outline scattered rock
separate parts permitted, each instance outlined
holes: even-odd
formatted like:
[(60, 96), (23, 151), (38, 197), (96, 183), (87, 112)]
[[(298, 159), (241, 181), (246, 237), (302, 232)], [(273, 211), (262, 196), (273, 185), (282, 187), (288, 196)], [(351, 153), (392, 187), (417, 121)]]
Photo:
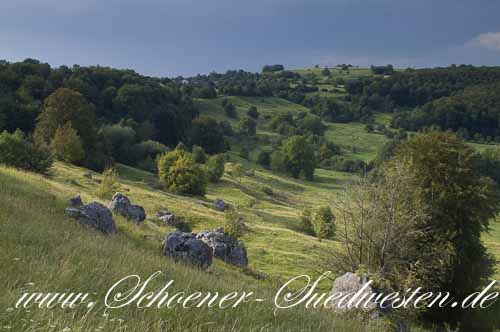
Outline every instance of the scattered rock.
[[(346, 294), (350, 293), (354, 294), (361, 290), (365, 284), (369, 281), (366, 275), (361, 278), (353, 273), (349, 272), (337, 278), (333, 283), (331, 294), (338, 293)], [(331, 309), (338, 313), (354, 312), (367, 313), (370, 318), (374, 319), (379, 317), (378, 307), (375, 301), (370, 301), (365, 305), (364, 299), (362, 303), (363, 308), (350, 308), (347, 304), (348, 301), (343, 301), (342, 303), (338, 303), (339, 299), (337, 300), (332, 300), (330, 303)], [(359, 297), (369, 298), (374, 292), (370, 284)]]
[(140, 223), (146, 219), (146, 214), (144, 208), (138, 205), (132, 205), (127, 197), (118, 192), (113, 195), (112, 200), (109, 205), (109, 207), (113, 212), (132, 220), (136, 223)]
[(177, 223), (177, 219), (175, 215), (169, 211), (165, 209), (160, 209), (156, 214), (156, 218), (166, 225), (175, 227), (176, 223)]
[(79, 208), (83, 206), (83, 202), (80, 196), (81, 195), (77, 195), (69, 199), (69, 203), (70, 207), (75, 208)]
[(168, 226), (174, 227), (178, 230), (182, 232), (191, 232), (191, 227), (181, 218), (176, 217), (175, 215), (166, 209), (160, 209), (156, 214), (156, 218), (162, 223)]
[(115, 222), (112, 217), (112, 213), (108, 208), (101, 204), (97, 202), (91, 202), (91, 203), (77, 207), (70, 207), (65, 209), (65, 212), (68, 217), (75, 219), (81, 224), (94, 228), (106, 234), (117, 234)]
[(248, 265), (248, 261), (246, 249), (242, 241), (239, 241), (225, 234), (223, 228), (219, 228), (213, 231), (202, 231), (196, 236), (211, 248), (214, 256), (222, 260), (227, 263), (238, 266), (246, 267)]
[(179, 232), (175, 232), (167, 235), (163, 243), (163, 254), (176, 260), (188, 262), (194, 265), (202, 268), (206, 268), (210, 266), (212, 262), (212, 250), (207, 244), (196, 238), (195, 234)]
[(226, 207), (226, 206), (225, 202), (221, 199), (217, 198), (214, 202), (214, 207), (217, 211), (221, 211), (221, 212), (225, 211)]
[(89, 171), (85, 173), (84, 174), (83, 176), (88, 179), (92, 179), (93, 178), (93, 174)]

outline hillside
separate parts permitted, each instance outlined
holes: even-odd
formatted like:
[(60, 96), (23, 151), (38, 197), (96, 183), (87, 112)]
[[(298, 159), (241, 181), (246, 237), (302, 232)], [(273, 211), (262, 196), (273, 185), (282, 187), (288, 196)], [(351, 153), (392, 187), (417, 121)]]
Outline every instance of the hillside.
[[(263, 75), (238, 71), (176, 80), (148, 78), (125, 71), (116, 71), (117, 80), (97, 84), (90, 98), (88, 88), (79, 93), (65, 87), (71, 80), (83, 78), (89, 85), (97, 77), (109, 74), (107, 68), (93, 67), (83, 69), (78, 67), (65, 72), (68, 81), (49, 96), (38, 96), (37, 105), (44, 99), (49, 101), (36, 112), (73, 112), (73, 101), (92, 118), (93, 101), (98, 119), (88, 132), (81, 148), (103, 157), (75, 162), (55, 162), (44, 177), (0, 166), (0, 252), (0, 265), (9, 267), (0, 271), (0, 280), (5, 280), (6, 297), (0, 298), (0, 324), (23, 332), (22, 320), (34, 320), (43, 329), (56, 332), (69, 326), (74, 331), (119, 330), (121, 324), (128, 324), (126, 331), (161, 331), (161, 321), (167, 320), (174, 331), (182, 331), (206, 322), (218, 322), (207, 331), (260, 331), (264, 326), (271, 331), (329, 331), (334, 328), (349, 331), (386, 331), (381, 327), (334, 317), (330, 312), (287, 311), (274, 316), (272, 303), (254, 304), (234, 310), (177, 310), (158, 313), (130, 309), (118, 312), (103, 321), (99, 311), (89, 315), (58, 312), (49, 320), (49, 313), (38, 311), (2, 311), (3, 307), (9, 308), (22, 291), (34, 286), (38, 290), (95, 289), (101, 295), (115, 281), (128, 274), (147, 275), (162, 268), (176, 281), (176, 289), (186, 291), (205, 290), (226, 292), (246, 287), (270, 298), (281, 283), (292, 277), (303, 274), (318, 276), (324, 271), (324, 257), (342, 245), (339, 236), (331, 236), (320, 241), (305, 230), (300, 217), (305, 208), (333, 207), (335, 197), (364, 171), (370, 168), (386, 143), (402, 141), (416, 132), (390, 127), (396, 115), (387, 99), (379, 109), (376, 97), (353, 93), (348, 85), (359, 82), (370, 88), (391, 79), (375, 74), (368, 68), (331, 68), (327, 76), (322, 68), (301, 69)], [(227, 214), (214, 210), (215, 199), (222, 199), (240, 213), (248, 230), (241, 238), (247, 248), (249, 265), (246, 269), (235, 268), (217, 260), (206, 272), (181, 264), (177, 264), (162, 256), (159, 249), (162, 241), (174, 228), (159, 224), (152, 218), (159, 209), (167, 209), (186, 221), (194, 232), (222, 227)], [(218, 183), (207, 183), (205, 196), (181, 195), (159, 185), (154, 160), (180, 143), (192, 151), (194, 146), (212, 148), (203, 135), (196, 136), (194, 123), (203, 118), (215, 119), (199, 131), (204, 134), (216, 132), (217, 154), (223, 155), (226, 162), (223, 175)], [(107, 204), (109, 200), (95, 197), (96, 186), (103, 178), (98, 166), (113, 161), (119, 177), (115, 189), (145, 208), (148, 219), (140, 225), (135, 225), (121, 217), (115, 217), (120, 235), (115, 238), (107, 238), (79, 226), (63, 215), (69, 197), (80, 194), (85, 202), (98, 201)], [(282, 152), (287, 141), (294, 137), (304, 138), (312, 159), (320, 159), (323, 148), (331, 149), (325, 163), (315, 162), (313, 180), (308, 182), (302, 174), (295, 178), (285, 171), (258, 163), (260, 152)], [(482, 237), (490, 253), (500, 259), (500, 223), (493, 223), (490, 232)], [(253, 134), (246, 134), (241, 128), (242, 119), (249, 119), (248, 111), (253, 107), (258, 111)], [(497, 144), (482, 144), (478, 140), (466, 142), (482, 153), (490, 148), (499, 151)], [(32, 127), (40, 124), (32, 119), (25, 128), (27, 142), (31, 139)], [(319, 288), (325, 291), (331, 290), (331, 281), (324, 281)], [(43, 129), (48, 136), (55, 135), (52, 123)], [(344, 162), (357, 164), (357, 168), (341, 169)], [(238, 176), (233, 173), (236, 165), (242, 165), (243, 173)], [(309, 119), (316, 125), (312, 130), (303, 124)], [(229, 103), (235, 107), (230, 117), (225, 106)], [(228, 126), (232, 134), (223, 133), (223, 126)], [(62, 111), (53, 106), (59, 99)], [(496, 266), (496, 278), (500, 277), (500, 267)], [(10, 92), (19, 94), (17, 85)], [(9, 119), (9, 130), (15, 127)], [(345, 271), (332, 271), (336, 276)], [(92, 172), (92, 180), (84, 175)]]
[[(254, 291), (265, 298), (272, 299), (274, 287), (267, 281), (259, 281), (221, 263), (217, 263), (204, 273), (185, 265), (175, 263), (160, 255), (159, 243), (143, 241), (142, 235), (154, 233), (163, 235), (168, 230), (157, 228), (150, 223), (136, 227), (117, 217), (120, 236), (109, 238), (82, 227), (66, 218), (63, 211), (71, 194), (77, 191), (82, 192), (85, 200), (96, 199), (87, 193), (91, 185), (82, 180), (83, 170), (59, 164), (55, 167), (53, 177), (46, 179), (39, 176), (2, 167), (0, 171), (0, 217), (2, 228), (0, 235), (1, 266), (0, 275), (3, 285), (3, 294), (0, 298), (0, 321), (3, 329), (15, 331), (32, 331), (24, 322), (29, 321), (45, 331), (92, 331), (96, 328), (105, 331), (162, 331), (166, 323), (170, 326), (170, 331), (183, 331), (203, 325), (205, 331), (260, 331), (263, 325), (275, 331), (329, 331), (334, 328), (356, 331), (383, 331), (373, 326), (365, 326), (361, 323), (335, 319), (330, 312), (291, 310), (280, 311), (275, 317), (271, 303), (258, 303), (230, 310), (204, 309), (141, 310), (130, 308), (113, 310), (103, 319), (103, 308), (97, 307), (91, 313), (56, 310), (9, 310), (23, 291), (91, 291), (103, 296), (112, 284), (127, 275), (136, 274), (145, 277), (158, 270), (166, 272), (168, 276), (176, 281), (173, 290), (191, 292), (197, 291), (226, 292), (238, 290)], [(208, 217), (214, 213), (191, 200), (149, 190), (140, 181), (125, 179), (120, 180), (120, 189), (129, 192), (132, 198), (146, 205), (148, 212), (152, 210), (154, 202), (167, 205), (178, 211), (191, 211), (196, 215)], [(268, 231), (289, 238), (294, 233), (276, 225), (265, 228), (255, 222), (255, 242), (248, 238), (248, 244), (252, 243), (251, 260), (258, 261), (259, 243)], [(285, 250), (290, 250), (289, 245), (283, 246), (279, 256), (287, 257)], [(199, 227), (208, 226), (210, 222), (204, 224), (201, 217)], [(154, 288), (161, 287), (161, 283), (155, 281)], [(301, 237), (295, 235), (288, 244)], [(122, 169), (122, 173), (132, 172), (128, 169)], [(283, 266), (286, 259), (276, 264)], [(218, 322), (214, 326), (206, 322)]]

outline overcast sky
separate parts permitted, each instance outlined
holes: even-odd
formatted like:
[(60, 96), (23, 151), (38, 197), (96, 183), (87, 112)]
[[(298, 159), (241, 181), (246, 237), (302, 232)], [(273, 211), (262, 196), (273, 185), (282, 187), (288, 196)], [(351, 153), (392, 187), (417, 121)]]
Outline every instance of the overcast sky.
[(53, 65), (94, 64), (133, 69), (144, 74), (158, 76), (191, 75), (231, 69), (242, 69), (257, 71), (265, 64), (281, 63), (289, 68), (346, 63), (364, 66), (372, 64), (393, 64), (399, 67), (439, 66), (453, 64), (500, 65), (500, 1), (495, 0), (241, 0), (0, 0), (0, 58), (11, 61), (36, 58)]

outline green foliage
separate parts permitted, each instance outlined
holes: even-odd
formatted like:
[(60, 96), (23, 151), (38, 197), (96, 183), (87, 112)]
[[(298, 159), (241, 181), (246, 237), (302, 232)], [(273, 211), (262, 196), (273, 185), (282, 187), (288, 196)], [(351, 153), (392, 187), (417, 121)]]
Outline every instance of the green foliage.
[(60, 88), (52, 94), (45, 100), (43, 112), (39, 115), (35, 133), (35, 137), (40, 144), (50, 144), (57, 129), (64, 126), (68, 123), (76, 130), (82, 141), (86, 154), (96, 147), (96, 131), (94, 126), (95, 120), (95, 114), (93, 106), (87, 102), (81, 93), (65, 88)]
[(156, 172), (156, 165), (154, 161), (157, 157), (159, 155), (168, 151), (168, 148), (160, 142), (149, 140), (133, 145), (130, 149), (130, 153), (129, 160), (133, 161), (133, 164), (138, 166), (140, 168), (152, 172)]
[(97, 187), (95, 191), (95, 195), (103, 199), (108, 199), (116, 192), (118, 176), (117, 172), (115, 168), (108, 168), (103, 172), (103, 176), (102, 180)]
[(231, 174), (235, 179), (236, 177), (241, 185), (242, 176), (244, 175), (244, 169), (243, 165), (239, 164), (240, 163), (236, 163), (232, 165), (231, 172)]
[(330, 208), (326, 206), (324, 207), (320, 207), (315, 213), (312, 222), (313, 228), (316, 235), (319, 241), (322, 241), (322, 239), (327, 239), (331, 237), (335, 234), (335, 218)]
[[(396, 154), (396, 160), (408, 163), (414, 186), (418, 186), (422, 192), (421, 203), (430, 214), (428, 219), (419, 227), (420, 235), (416, 237), (415, 244), (419, 249), (421, 267), (416, 273), (421, 285), (428, 288), (449, 291), (458, 300), (475, 291), (487, 283), (492, 273), (493, 261), (481, 241), (481, 234), (486, 231), (499, 210), (497, 198), (491, 182), (481, 178), (475, 166), (474, 151), (455, 135), (450, 133), (432, 132), (418, 135), (403, 144)], [(438, 321), (445, 319), (453, 325), (461, 320), (461, 314), (455, 310), (432, 308), (428, 314), (431, 319)], [(435, 252), (446, 245), (450, 250)], [(438, 258), (441, 263), (438, 267), (435, 263)], [(426, 257), (435, 261), (427, 262)]]
[(243, 218), (236, 210), (237, 209), (232, 208), (227, 212), (225, 213), (224, 232), (228, 235), (236, 239), (240, 238), (244, 233), (246, 227), (245, 226)]
[(0, 135), (0, 164), (4, 164), (10, 166), (21, 169), (41, 173), (47, 173), (52, 164), (52, 157), (50, 151), (43, 147), (37, 146), (25, 138), (24, 134), (19, 129), (12, 134), (11, 134), (4, 130)]
[(267, 73), (274, 72), (282, 71), (284, 70), (284, 66), (280, 64), (277, 64), (273, 65), (265, 65), (262, 70), (263, 73)]
[(207, 161), (205, 167), (206, 172), (208, 180), (213, 183), (217, 183), (222, 177), (224, 173), (225, 165), (225, 158), (223, 154), (217, 154), (219, 155), (210, 156)]
[(221, 128), (215, 119), (208, 117), (203, 116), (195, 119), (192, 122), (192, 126), (190, 134), (191, 144), (201, 146), (208, 154), (215, 154), (225, 152), (224, 136)]
[(195, 145), (192, 149), (192, 155), (195, 162), (199, 164), (204, 164), (207, 160), (207, 156), (203, 148), (199, 146)]
[(316, 164), (313, 150), (308, 143), (306, 138), (303, 136), (292, 136), (283, 143), (283, 151), (285, 158), (286, 171), (295, 178), (299, 178), (302, 174), (306, 180), (312, 180), (314, 176), (314, 171)]
[(239, 130), (240, 134), (247, 136), (255, 136), (256, 134), (256, 128), (257, 124), (255, 120), (251, 117), (249, 116), (245, 116), (240, 119), (239, 126)]
[(259, 114), (260, 115), (256, 106), (252, 105), (251, 107), (250, 105), (248, 112), (247, 110), (247, 115), (252, 118), (256, 120), (259, 118)]
[(159, 157), (157, 162), (159, 179), (170, 191), (182, 194), (203, 196), (205, 194), (207, 182), (205, 173), (201, 167), (197, 165), (189, 153), (181, 149), (177, 149), (166, 153)]
[(300, 217), (301, 225), (304, 232), (308, 234), (314, 234), (314, 229), (312, 221), (312, 213), (310, 209), (306, 208), (302, 210)]
[(50, 147), (52, 151), (54, 156), (59, 160), (72, 163), (78, 162), (84, 159), (85, 155), (85, 152), (83, 148), (82, 143), (75, 129), (72, 128), (69, 122), (65, 125), (57, 129), (51, 142)]
[(284, 153), (280, 150), (276, 150), (271, 154), (270, 159), (271, 157), (270, 166), (272, 171), (278, 173), (286, 173), (287, 169), (286, 161), (286, 157)]
[(130, 127), (125, 127), (118, 124), (113, 125), (109, 125), (105, 126), (100, 129), (100, 134), (104, 140), (107, 147), (108, 147), (110, 155), (116, 160), (121, 163), (129, 164), (130, 165), (134, 165), (135, 161), (131, 153), (131, 147), (135, 144), (136, 138), (136, 132)]
[(271, 154), (269, 151), (265, 151), (263, 150), (261, 151), (260, 151), (257, 157), (257, 164), (258, 164), (267, 169), (270, 169), (271, 165)]
[(227, 102), (224, 106), (224, 110), (226, 115), (230, 118), (236, 119), (238, 116), (237, 111), (236, 113), (236, 108), (231, 102)]

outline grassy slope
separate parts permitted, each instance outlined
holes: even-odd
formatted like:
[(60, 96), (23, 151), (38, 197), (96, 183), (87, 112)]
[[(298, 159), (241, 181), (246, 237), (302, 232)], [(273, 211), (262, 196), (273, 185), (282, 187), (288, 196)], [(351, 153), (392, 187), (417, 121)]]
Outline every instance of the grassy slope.
[[(260, 331), (263, 326), (272, 331), (329, 331), (336, 328), (352, 331), (367, 331), (360, 323), (336, 320), (329, 312), (294, 310), (280, 311), (275, 317), (270, 302), (249, 304), (235, 309), (184, 309), (140, 310), (131, 306), (121, 309), (111, 310), (107, 318), (103, 316), (103, 298), (110, 286), (125, 276), (135, 273), (145, 278), (159, 269), (169, 276), (156, 280), (150, 290), (157, 290), (172, 278), (175, 282), (172, 291), (206, 291), (226, 293), (236, 290), (255, 291), (261, 298), (272, 299), (273, 293), (269, 284), (257, 281), (220, 263), (214, 265), (206, 272), (201, 272), (191, 267), (173, 262), (160, 255), (158, 242), (151, 246), (143, 241), (136, 241), (137, 235), (143, 232), (151, 232), (150, 225), (134, 227), (121, 218), (116, 218), (120, 232), (117, 237), (105, 237), (66, 218), (63, 213), (67, 198), (78, 188), (85, 193), (88, 185), (82, 179), (81, 170), (57, 164), (55, 178), (45, 179), (39, 176), (0, 167), (0, 278), (3, 287), (0, 299), (0, 328), (13, 331), (125, 331), (165, 331), (165, 326), (169, 326), (169, 331)], [(49, 311), (33, 308), (29, 310), (16, 310), (10, 309), (24, 291), (59, 292), (94, 292), (99, 305), (88, 313), (84, 309), (72, 310), (53, 309)], [(136, 199), (148, 194), (128, 181), (122, 181), (121, 189), (132, 188), (131, 197)], [(150, 197), (157, 200), (159, 194), (152, 192)], [(85, 201), (94, 198), (87, 194), (83, 194)], [(188, 206), (196, 206), (193, 202), (187, 201)], [(150, 213), (152, 203), (147, 206)], [(377, 331), (373, 326), (369, 331)], [(194, 329), (204, 323), (202, 328)]]

